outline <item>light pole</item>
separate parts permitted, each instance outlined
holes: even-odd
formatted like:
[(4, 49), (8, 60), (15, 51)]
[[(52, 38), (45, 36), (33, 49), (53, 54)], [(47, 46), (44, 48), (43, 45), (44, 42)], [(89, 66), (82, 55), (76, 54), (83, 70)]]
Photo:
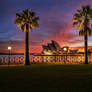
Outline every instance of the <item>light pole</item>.
[(65, 65), (67, 61), (67, 57), (68, 47), (64, 47), (63, 50), (65, 53), (65, 60), (64, 58)]
[(8, 65), (9, 67), (10, 61), (10, 56), (12, 47), (10, 46), (8, 46), (9, 56)]

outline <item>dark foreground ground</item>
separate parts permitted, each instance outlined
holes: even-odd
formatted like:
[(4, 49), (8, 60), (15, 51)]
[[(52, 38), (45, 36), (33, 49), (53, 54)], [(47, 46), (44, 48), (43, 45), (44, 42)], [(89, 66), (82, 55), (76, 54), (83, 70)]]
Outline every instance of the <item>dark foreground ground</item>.
[(0, 67), (0, 92), (92, 92), (92, 65), (55, 65), (39, 64), (35, 64), (27, 67), (21, 66), (13, 66), (9, 67), (3, 66)]

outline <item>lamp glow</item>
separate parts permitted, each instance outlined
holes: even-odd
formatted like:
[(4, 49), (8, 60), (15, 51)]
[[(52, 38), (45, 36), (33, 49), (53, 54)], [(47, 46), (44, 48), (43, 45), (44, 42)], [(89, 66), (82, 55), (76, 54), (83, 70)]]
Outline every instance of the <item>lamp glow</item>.
[(64, 51), (67, 51), (67, 48), (64, 48)]
[(10, 46), (8, 46), (8, 50), (11, 50), (12, 47)]

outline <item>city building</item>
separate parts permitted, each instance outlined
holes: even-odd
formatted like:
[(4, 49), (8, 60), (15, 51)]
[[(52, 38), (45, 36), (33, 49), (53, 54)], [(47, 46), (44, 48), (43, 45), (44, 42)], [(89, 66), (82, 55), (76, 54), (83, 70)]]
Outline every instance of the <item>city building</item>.
[(46, 45), (41, 46), (43, 47), (43, 49), (42, 53), (46, 55), (55, 55), (61, 53), (61, 47), (60, 46), (56, 41), (52, 40), (51, 39), (51, 43), (49, 43)]
[[(61, 48), (60, 46), (56, 41), (52, 40), (51, 39), (51, 43), (49, 43), (46, 45), (41, 46), (43, 47), (42, 54), (47, 55), (67, 55), (65, 54), (70, 55), (83, 55), (84, 53), (83, 52), (79, 52), (78, 49), (72, 49), (68, 47), (70, 46), (65, 46)], [(91, 48), (89, 52), (92, 52), (92, 50)]]

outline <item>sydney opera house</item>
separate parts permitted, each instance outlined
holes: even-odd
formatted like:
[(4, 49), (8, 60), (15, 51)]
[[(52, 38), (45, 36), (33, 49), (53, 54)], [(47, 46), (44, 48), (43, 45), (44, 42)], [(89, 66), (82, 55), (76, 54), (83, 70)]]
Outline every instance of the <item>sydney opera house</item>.
[(51, 39), (51, 43), (49, 43), (46, 45), (41, 46), (43, 47), (43, 49), (42, 54), (47, 55), (54, 55), (65, 54), (67, 51), (67, 54), (79, 54), (77, 53), (81, 54), (78, 52), (78, 49), (72, 50), (67, 46), (65, 46), (61, 48), (60, 46), (56, 41), (52, 40)]
[(41, 46), (43, 47), (43, 49), (42, 53), (46, 55), (50, 55), (59, 54), (61, 51), (61, 47), (60, 46), (56, 41), (52, 40), (51, 39), (51, 43), (49, 43), (46, 45)]

